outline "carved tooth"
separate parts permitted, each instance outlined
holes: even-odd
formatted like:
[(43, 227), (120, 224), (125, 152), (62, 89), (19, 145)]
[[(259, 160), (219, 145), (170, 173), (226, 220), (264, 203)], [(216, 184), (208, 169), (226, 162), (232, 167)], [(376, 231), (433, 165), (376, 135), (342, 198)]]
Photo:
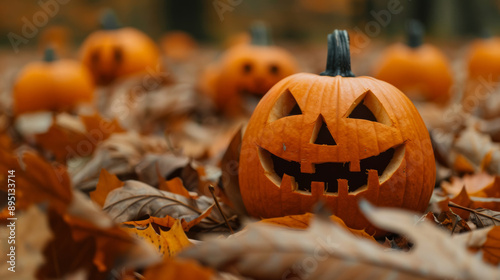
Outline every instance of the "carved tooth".
[(361, 171), (360, 166), (360, 160), (352, 160), (351, 162), (350, 160), (349, 171), (352, 172), (359, 172)]
[(312, 163), (304, 161), (303, 161), (300, 163), (301, 173), (305, 173), (310, 174), (315, 173), (315, 165)]
[(344, 197), (348, 196), (349, 187), (348, 184), (348, 180), (346, 179), (338, 179), (338, 196), (340, 197)]
[(379, 171), (372, 169), (368, 170), (366, 171), (368, 171), (367, 188), (369, 189), (373, 188), (377, 188), (380, 186), (378, 172)]
[(315, 181), (311, 182), (311, 196), (318, 199), (322, 197), (324, 193), (325, 189), (325, 183), (323, 182), (318, 182)]

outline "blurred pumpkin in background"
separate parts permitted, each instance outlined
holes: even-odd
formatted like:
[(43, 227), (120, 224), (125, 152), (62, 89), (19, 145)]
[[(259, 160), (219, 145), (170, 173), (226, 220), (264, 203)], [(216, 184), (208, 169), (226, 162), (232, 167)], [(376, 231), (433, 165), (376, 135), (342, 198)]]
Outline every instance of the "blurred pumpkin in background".
[(192, 36), (185, 32), (181, 31), (172, 31), (165, 34), (160, 40), (160, 45), (164, 54), (169, 58), (175, 61), (184, 61), (190, 58), (194, 53), (198, 47), (196, 40)]
[[(211, 97), (218, 108), (231, 115), (240, 114), (243, 108), (247, 106), (246, 98), (251, 97), (259, 99), (275, 84), (282, 79), (297, 72), (297, 63), (295, 59), (289, 52), (282, 48), (274, 46), (270, 46), (270, 41), (267, 29), (263, 23), (257, 23), (252, 26), (251, 32), (252, 34), (252, 44), (241, 44), (231, 48), (226, 51), (216, 66), (212, 65), (206, 69), (201, 79), (201, 83), (207, 85), (213, 85), (213, 88), (205, 87), (206, 93)], [(213, 71), (218, 71), (215, 76)]]
[(252, 115), (245, 132), (241, 148), (239, 171), (239, 182), (241, 194), (246, 209), (251, 216), (263, 218), (302, 214), (312, 210), (313, 205), (321, 200), (351, 228), (364, 229), (371, 234), (375, 231), (358, 208), (359, 199), (365, 199), (378, 206), (396, 207), (423, 212), (427, 207), (434, 188), (436, 169), (429, 134), (423, 121), (414, 105), (400, 90), (385, 82), (369, 77), (355, 77), (351, 71), (348, 32), (336, 30), (328, 38), (328, 54), (326, 70), (319, 75), (304, 73), (295, 74), (276, 84), (263, 98)]
[(398, 43), (389, 47), (385, 50), (376, 64), (374, 72), (374, 77), (392, 84), (402, 91), (413, 100), (431, 101), (440, 104), (446, 103), (450, 97), (450, 91), (452, 84), (452, 73), (450, 65), (445, 55), (436, 47), (430, 44), (423, 44), (422, 36), (424, 32), (423, 27), (418, 21), (410, 21), (408, 27), (408, 45)]
[(44, 61), (38, 62), (33, 62), (25, 66), (18, 75), (14, 84), (13, 93), (14, 112), (17, 114), (46, 110), (53, 111), (64, 111), (73, 109), (79, 104), (85, 102), (92, 102), (94, 94), (94, 83), (91, 75), (87, 68), (77, 61), (71, 60), (56, 60), (54, 49), (48, 48), (45, 52)]
[(469, 111), (473, 110), (476, 105), (481, 105), (479, 101), (483, 100), (496, 88), (496, 84), (500, 81), (500, 38), (496, 37), (488, 37), (490, 38), (476, 39), (472, 44), (467, 59), (467, 64), (468, 76), (464, 94), (462, 100), (464, 106), (464, 110)]
[(120, 28), (115, 15), (112, 11), (106, 11), (102, 18), (102, 22), (103, 30), (96, 31), (88, 36), (85, 40), (81, 48), (81, 57), (82, 61), (91, 71), (96, 82), (101, 85), (105, 85), (112, 82), (116, 79), (136, 74), (147, 73), (147, 71), (156, 71), (160, 66), (160, 52), (154, 41), (142, 32), (134, 28), (128, 27)]

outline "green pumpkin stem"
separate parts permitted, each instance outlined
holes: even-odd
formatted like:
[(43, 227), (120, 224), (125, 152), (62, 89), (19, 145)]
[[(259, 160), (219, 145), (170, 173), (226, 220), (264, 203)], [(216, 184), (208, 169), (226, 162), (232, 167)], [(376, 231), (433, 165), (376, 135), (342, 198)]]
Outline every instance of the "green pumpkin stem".
[(44, 52), (44, 56), (43, 61), (48, 62), (52, 62), (56, 60), (57, 58), (55, 51), (52, 47), (47, 47)]
[(343, 30), (334, 30), (334, 32), (328, 35), (328, 48), (326, 70), (319, 75), (324, 76), (330, 76), (334, 77), (339, 75), (343, 77), (355, 77), (351, 70), (351, 68), (349, 38), (347, 31)]
[(410, 20), (408, 23), (408, 45), (412, 48), (417, 48), (421, 46), (423, 44), (424, 28), (421, 22), (417, 20)]
[(253, 23), (251, 27), (250, 26), (251, 42), (252, 45), (267, 46), (272, 45), (272, 42), (269, 30), (264, 22), (259, 21), (254, 23)]
[(107, 30), (113, 30), (118, 29), (122, 26), (121, 25), (118, 20), (118, 18), (115, 12), (111, 9), (107, 9), (102, 13), (100, 21), (102, 29)]

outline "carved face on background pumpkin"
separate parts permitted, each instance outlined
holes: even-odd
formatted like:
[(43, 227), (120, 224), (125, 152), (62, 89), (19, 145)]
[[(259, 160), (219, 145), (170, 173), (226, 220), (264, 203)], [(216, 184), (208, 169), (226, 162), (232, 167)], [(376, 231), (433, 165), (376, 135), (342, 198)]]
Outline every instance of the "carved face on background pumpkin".
[(333, 77), (302, 73), (288, 77), (273, 87), (260, 102), (250, 120), (244, 136), (241, 150), (239, 175), (241, 195), (249, 214), (258, 217), (273, 217), (304, 213), (312, 210), (312, 206), (321, 199), (350, 227), (360, 229), (366, 228), (369, 233), (375, 232), (358, 209), (358, 200), (362, 197), (379, 206), (390, 206), (422, 211), (426, 208), (434, 186), (435, 175), (434, 158), (427, 129), (411, 101), (399, 90), (387, 83), (368, 77)]
[(271, 87), (284, 78), (297, 72), (297, 65), (295, 60), (288, 52), (281, 48), (273, 46), (242, 45), (234, 47), (226, 52), (219, 66), (219, 73), (215, 85), (215, 93), (214, 100), (218, 107), (225, 109), (236, 108), (240, 110), (245, 97), (252, 96), (259, 98), (265, 94)]
[(122, 28), (114, 30), (101, 30), (93, 33), (84, 41), (81, 51), (82, 61), (91, 71), (97, 84), (107, 84), (118, 78), (149, 71), (156, 71), (160, 62), (160, 53), (153, 40), (139, 30), (132, 28)]

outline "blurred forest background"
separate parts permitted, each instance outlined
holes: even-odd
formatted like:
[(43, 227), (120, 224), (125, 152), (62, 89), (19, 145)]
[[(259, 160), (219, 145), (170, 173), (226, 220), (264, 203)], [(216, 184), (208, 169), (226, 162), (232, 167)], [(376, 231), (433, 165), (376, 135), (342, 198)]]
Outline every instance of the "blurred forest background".
[[(329, 0), (211, 0), (168, 1), (150, 0), (135, 1), (131, 0), (92, 0), (80, 1), (64, 0), (16, 1), (0, 0), (0, 43), (3, 48), (9, 48), (10, 42), (7, 35), (11, 32), (22, 35), (22, 30), (27, 20), (32, 23), (38, 12), (43, 10), (40, 3), (55, 2), (59, 3), (59, 10), (48, 17), (48, 23), (40, 27), (36, 36), (20, 47), (25, 48), (34, 47), (44, 30), (52, 26), (64, 26), (70, 30), (71, 41), (77, 45), (91, 32), (99, 28), (99, 16), (104, 8), (111, 8), (115, 10), (123, 25), (136, 27), (144, 31), (154, 38), (158, 38), (165, 32), (172, 30), (182, 30), (192, 34), (198, 41), (213, 43), (221, 42), (229, 35), (246, 30), (251, 22), (257, 19), (265, 20), (272, 28), (274, 39), (279, 40), (305, 42), (323, 41), (325, 35), (335, 28), (359, 29), (365, 32), (365, 28), (369, 28), (378, 38), (392, 41), (405, 31), (405, 21), (409, 18), (417, 18), (425, 24), (429, 37), (436, 40), (445, 40), (499, 33), (500, 19), (499, 15), (500, 1), (496, 0)], [(401, 11), (396, 14), (390, 14), (391, 18), (385, 22), (384, 12), (392, 5)], [(376, 25), (366, 25), (370, 22), (378, 19), (379, 32)], [(37, 19), (43, 22), (44, 17)]]

